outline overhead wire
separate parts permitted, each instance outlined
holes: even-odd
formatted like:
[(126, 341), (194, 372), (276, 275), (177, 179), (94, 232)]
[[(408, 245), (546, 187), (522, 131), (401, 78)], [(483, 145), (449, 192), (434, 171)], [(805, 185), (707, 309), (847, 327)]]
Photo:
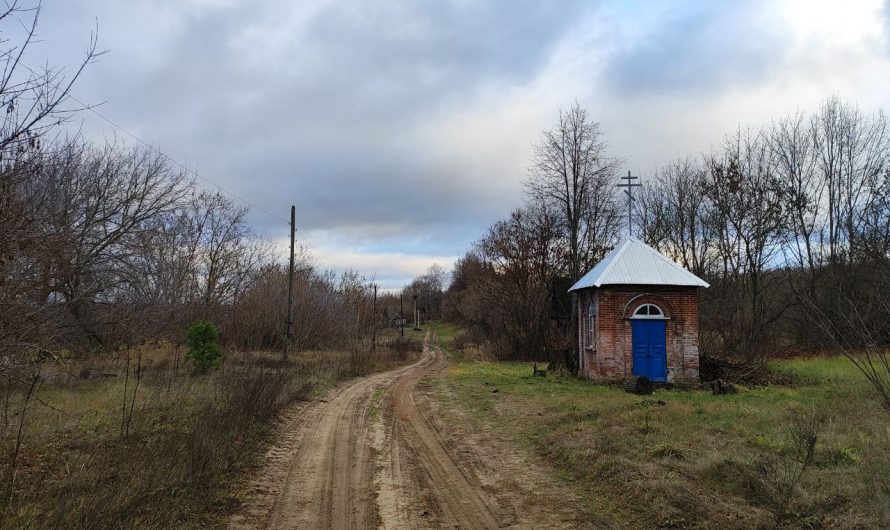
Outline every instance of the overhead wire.
[[(140, 144), (154, 151), (167, 160), (179, 167), (183, 170), (217, 189), (221, 192), (249, 206), (289, 225), (290, 220), (278, 215), (271, 211), (229, 190), (212, 180), (198, 173), (198, 171), (177, 160), (171, 156), (161, 151), (159, 147), (149, 143), (98, 111), (93, 105), (88, 105), (69, 92), (65, 96), (76, 102), (84, 109), (89, 111), (98, 117)], [(34, 75), (40, 75), (24, 63), (20, 63)], [(59, 84), (54, 84), (56, 89), (60, 89)]]

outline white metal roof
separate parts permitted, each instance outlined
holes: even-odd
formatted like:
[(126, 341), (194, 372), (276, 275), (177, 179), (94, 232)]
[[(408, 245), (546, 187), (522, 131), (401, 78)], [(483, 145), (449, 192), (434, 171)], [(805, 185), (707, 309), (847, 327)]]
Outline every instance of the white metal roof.
[(606, 285), (626, 284), (637, 285), (656, 285), (709, 287), (708, 283), (701, 279), (636, 238), (630, 237), (613, 250), (608, 255), (571, 287), (570, 291)]

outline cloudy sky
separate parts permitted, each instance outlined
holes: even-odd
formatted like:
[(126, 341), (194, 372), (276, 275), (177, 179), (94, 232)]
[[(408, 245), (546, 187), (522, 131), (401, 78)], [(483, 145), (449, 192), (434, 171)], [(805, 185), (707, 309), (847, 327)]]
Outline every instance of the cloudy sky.
[[(323, 266), (356, 268), (388, 287), (399, 287), (433, 263), (449, 266), (493, 222), (519, 204), (533, 144), (555, 120), (559, 110), (578, 100), (600, 122), (613, 155), (627, 159), (627, 169), (645, 175), (674, 156), (704, 152), (737, 125), (755, 124), (797, 110), (811, 110), (832, 92), (867, 109), (890, 108), (890, 5), (882, 0), (794, 0), (549, 2), (529, 0), (477, 1), (249, 0), (47, 0), (33, 55), (52, 64), (74, 65), (98, 22), (100, 47), (110, 51), (90, 67), (74, 91), (79, 100), (101, 104), (101, 113), (238, 196), (287, 218), (290, 203), (296, 205), (300, 240)], [(281, 221), (255, 209), (249, 218), (258, 232), (285, 239), (288, 227)], [(98, 140), (116, 134), (110, 125), (87, 113), (74, 124)]]

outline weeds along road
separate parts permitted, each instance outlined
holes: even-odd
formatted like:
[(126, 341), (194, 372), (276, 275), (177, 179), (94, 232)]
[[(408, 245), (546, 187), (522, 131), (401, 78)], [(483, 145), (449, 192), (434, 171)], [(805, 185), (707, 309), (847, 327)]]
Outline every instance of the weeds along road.
[[(519, 524), (528, 517), (516, 514), (516, 507), (534, 505), (529, 493), (510, 488), (499, 488), (498, 498), (480, 485), (480, 476), (490, 481), (490, 473), (478, 458), (459, 458), (454, 453), (455, 440), (447, 438), (435, 425), (425, 398), (417, 389), (418, 382), (425, 376), (434, 375), (445, 365), (445, 354), (438, 348), (429, 344), (429, 335), (422, 358), (414, 365), (359, 379), (321, 400), (301, 409), (288, 419), (295, 427), (285, 428), (280, 440), (267, 456), (267, 464), (252, 489), (255, 495), (244, 512), (232, 519), (231, 528), (322, 528), (339, 529), (362, 528), (456, 528), (555, 527), (543, 522)], [(503, 499), (504, 494), (516, 496), (515, 502)], [(491, 462), (493, 467), (502, 466), (503, 461)], [(539, 487), (540, 481), (530, 480), (529, 484)]]

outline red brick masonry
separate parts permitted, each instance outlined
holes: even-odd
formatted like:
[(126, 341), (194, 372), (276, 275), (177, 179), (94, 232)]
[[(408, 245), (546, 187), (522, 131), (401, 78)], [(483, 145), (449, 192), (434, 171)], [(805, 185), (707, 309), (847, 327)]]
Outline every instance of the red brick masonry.
[[(667, 317), (666, 330), (668, 381), (697, 380), (699, 375), (698, 291), (694, 287), (612, 285), (578, 291), (579, 343), (581, 350), (580, 374), (592, 378), (622, 379), (632, 374), (632, 334), (630, 317), (640, 305), (648, 303), (658, 305)], [(586, 316), (591, 302), (596, 303), (597, 313), (595, 320), (596, 335), (593, 347), (587, 347), (584, 340)]]

